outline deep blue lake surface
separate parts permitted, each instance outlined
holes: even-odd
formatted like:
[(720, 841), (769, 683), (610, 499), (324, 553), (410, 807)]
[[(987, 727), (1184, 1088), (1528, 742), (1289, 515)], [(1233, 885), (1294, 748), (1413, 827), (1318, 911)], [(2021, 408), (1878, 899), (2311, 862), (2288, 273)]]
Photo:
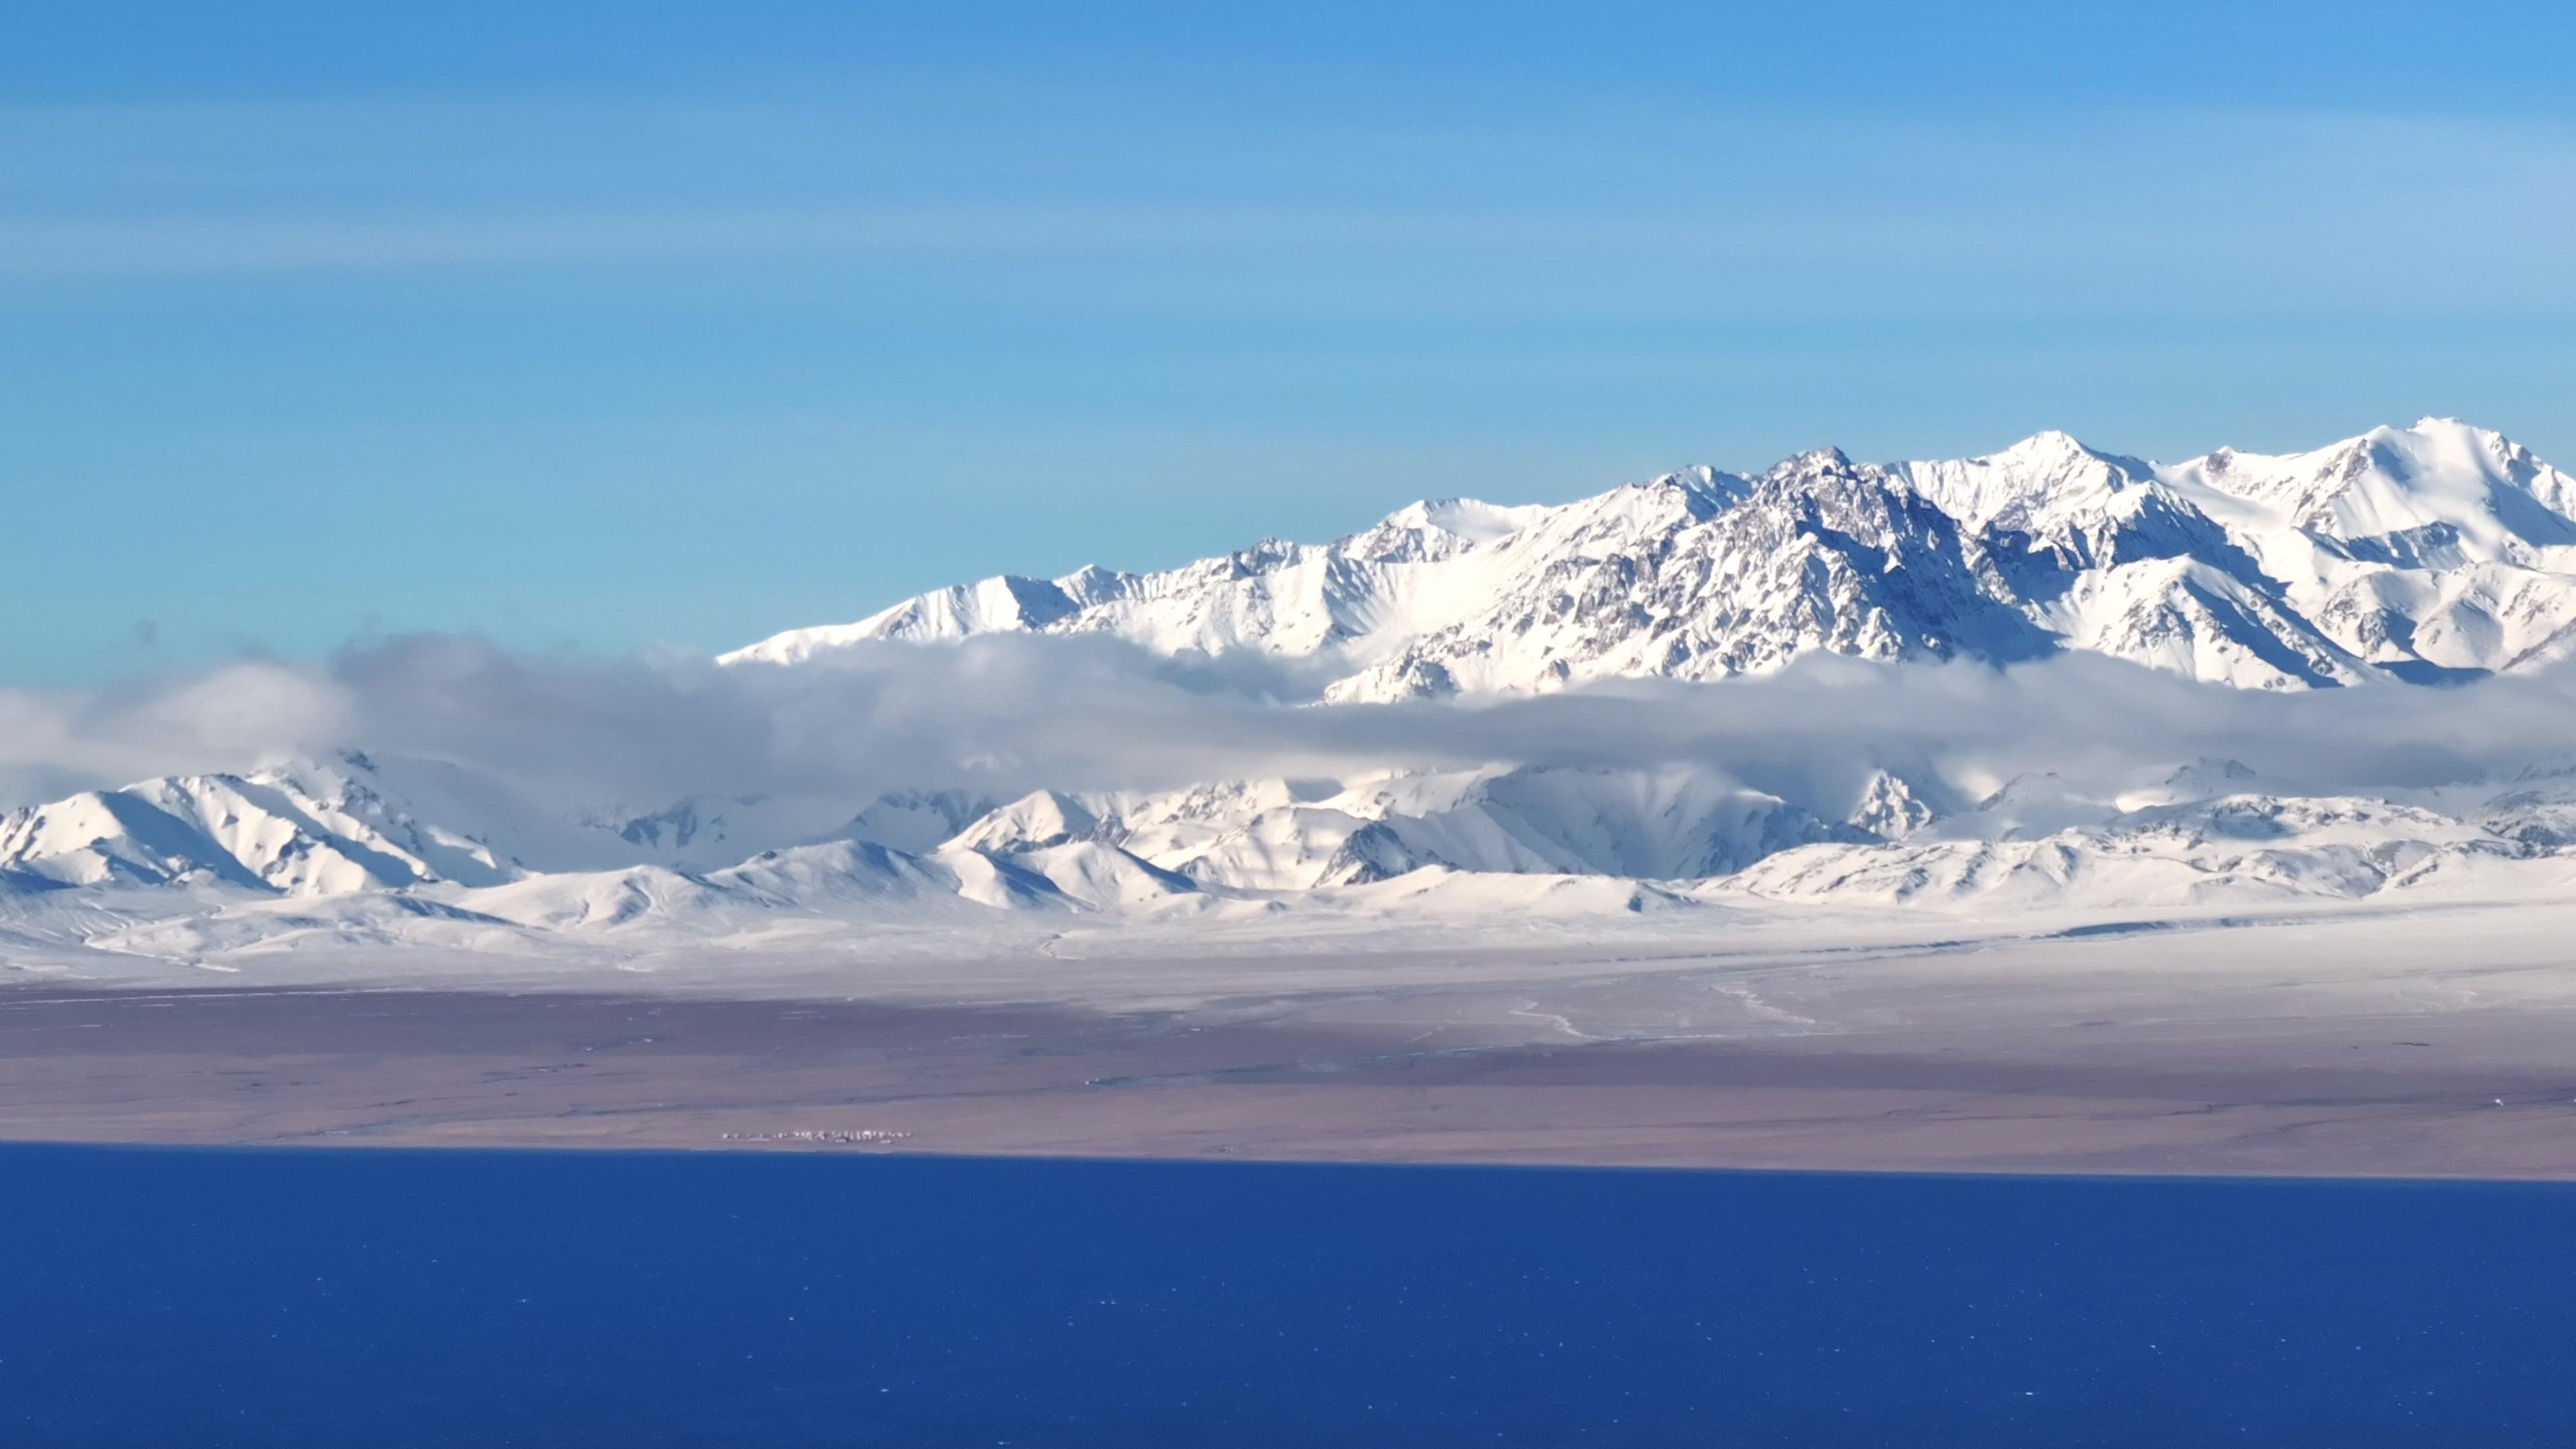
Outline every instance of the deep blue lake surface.
[(176, 1151), (0, 1147), (0, 1444), (1781, 1445), (2576, 1444), (2576, 1189), (2507, 1185), (2119, 1181), (934, 1160), (854, 1156)]

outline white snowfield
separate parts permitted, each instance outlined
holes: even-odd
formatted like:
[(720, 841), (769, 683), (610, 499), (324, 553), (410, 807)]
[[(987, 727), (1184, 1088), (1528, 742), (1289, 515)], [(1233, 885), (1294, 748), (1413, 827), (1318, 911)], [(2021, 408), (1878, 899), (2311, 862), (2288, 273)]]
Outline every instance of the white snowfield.
[(1860, 465), (1831, 450), (1799, 455), (1749, 477), (1698, 467), (1560, 506), (1502, 507), (1461, 499), (1415, 504), (1328, 546), (1265, 541), (1235, 554), (1141, 576), (1089, 567), (1055, 580), (1000, 577), (916, 597), (853, 624), (788, 631), (724, 657), (733, 662), (798, 663), (863, 640), (948, 640), (992, 632), (1109, 633), (1162, 652), (1251, 650), (1330, 662), (1340, 672), (1327, 697), (1353, 701), (1553, 689), (1616, 676), (1703, 679), (1769, 671), (1816, 650), (1877, 660), (1967, 657), (2002, 662), (2087, 650), (2226, 685), (2280, 690), (2390, 678), (2420, 682), (2534, 668), (2576, 649), (2576, 481), (2500, 435), (2453, 420), (2428, 419), (2296, 455), (2264, 456), (2225, 450), (2167, 466), (2094, 450), (2061, 433), (2042, 433), (1992, 456), (1958, 461)]
[[(274, 979), (349, 969), (512, 978), (562, 965), (630, 971), (816, 969), (893, 959), (968, 961), (1356, 948), (1944, 939), (2565, 900), (2576, 887), (2576, 769), (2546, 762), (2436, 788), (2348, 796), (2301, 794), (2229, 760), (2181, 760), (2103, 781), (2026, 775), (1971, 800), (1951, 781), (1878, 772), (1845, 799), (1782, 799), (1709, 768), (1486, 767), (1320, 779), (1239, 779), (1162, 792), (1047, 790), (1003, 801), (929, 787), (857, 802), (695, 796), (646, 810), (549, 811), (459, 764), (350, 752), (242, 773), (166, 777), (0, 813), (0, 971), (107, 978), (188, 968)], [(2546, 666), (2576, 642), (2576, 483), (2492, 432), (2432, 419), (2286, 458), (2220, 452), (2172, 466), (2115, 457), (2047, 433), (1986, 459), (1877, 466), (1809, 453), (1752, 478), (1694, 469), (1556, 508), (1420, 503), (1327, 547), (1272, 543), (1163, 574), (993, 580), (908, 601), (855, 625), (783, 634), (727, 658), (744, 667), (797, 668), (858, 640), (947, 640), (998, 630), (1112, 633), (1159, 651), (1259, 649), (1340, 668), (1323, 704), (1550, 691), (1621, 676), (1703, 679), (1774, 669), (1819, 649), (1874, 659), (2021, 660), (2087, 649), (2224, 685), (2271, 690), (2353, 685), (2351, 697)]]

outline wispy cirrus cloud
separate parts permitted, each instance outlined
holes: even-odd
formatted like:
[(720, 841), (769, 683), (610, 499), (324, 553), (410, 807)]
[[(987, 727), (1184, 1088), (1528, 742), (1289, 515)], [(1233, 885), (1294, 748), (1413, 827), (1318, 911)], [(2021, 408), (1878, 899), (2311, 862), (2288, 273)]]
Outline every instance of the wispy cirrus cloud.
[(1195, 128), (1093, 109), (979, 124), (956, 98), (916, 98), (917, 113), (890, 106), (465, 103), (0, 111), (0, 282), (855, 259), (897, 264), (1067, 258), (1154, 267), (1179, 254), (1245, 267), (1253, 280), (1310, 272), (1358, 290), (1713, 305), (1853, 305), (1904, 310), (1936, 285), (1958, 305), (2091, 301), (2299, 306), (2576, 308), (2555, 241), (2576, 219), (2576, 132), (2554, 121), (2118, 108), (2040, 128), (1972, 117), (1936, 121), (1822, 110), (1736, 110), (1704, 99), (1588, 116), (1580, 127), (1509, 118), (1268, 136), (1240, 130), (1194, 140)]

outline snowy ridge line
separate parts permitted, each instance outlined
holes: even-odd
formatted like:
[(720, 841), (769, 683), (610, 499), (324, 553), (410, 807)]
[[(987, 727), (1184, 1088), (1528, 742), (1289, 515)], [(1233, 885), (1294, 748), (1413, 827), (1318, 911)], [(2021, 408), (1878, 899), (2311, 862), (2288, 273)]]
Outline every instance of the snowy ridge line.
[[(504, 956), (594, 946), (643, 953), (723, 942), (754, 951), (892, 949), (904, 941), (991, 939), (1031, 953), (1095, 928), (1231, 933), (1582, 929), (1605, 918), (1669, 917), (1681, 931), (1727, 929), (1789, 913), (2006, 913), (2051, 931), (2349, 905), (2553, 900), (2576, 884), (2576, 765), (2537, 758), (2443, 787), (2335, 795), (2296, 787), (2224, 758), (2165, 763), (2103, 779), (1989, 775), (1902, 751), (1760, 790), (1707, 764), (1600, 768), (1520, 764), (1207, 782), (1169, 791), (1041, 790), (1004, 800), (947, 787), (858, 799), (706, 795), (566, 812), (456, 762), (352, 751), (232, 773), (170, 775), (0, 812), (0, 969), (119, 952), (222, 969), (263, 952), (379, 946)], [(805, 668), (867, 641), (1110, 634), (1167, 654), (1245, 650), (1314, 661), (1331, 681), (1310, 704), (1541, 693), (1629, 677), (1699, 680), (1765, 673), (1817, 652), (1888, 661), (2110, 655), (2197, 680), (2266, 691), (2354, 686), (2327, 707), (2365, 710), (2413, 686), (2544, 670), (2576, 650), (2576, 483), (2492, 431), (2431, 419), (2294, 456), (2218, 452), (2170, 466), (2099, 452), (2052, 433), (1981, 459), (1869, 466), (1826, 449), (1748, 476), (1695, 468), (1556, 507), (1422, 502), (1333, 545), (1264, 544), (1160, 574), (997, 580), (923, 596), (853, 625), (787, 634), (727, 657), (737, 667)], [(2554, 713), (2537, 736), (2488, 764), (2547, 753)]]
[(950, 641), (987, 633), (1110, 634), (1165, 654), (1243, 650), (1327, 662), (1339, 670), (1324, 697), (1352, 701), (1547, 691), (1610, 677), (1709, 679), (1774, 670), (1816, 651), (1876, 660), (1968, 658), (2002, 663), (2066, 652), (2100, 653), (2209, 682), (2263, 689), (2448, 681), (2535, 668), (2576, 652), (2576, 482), (2499, 433), (2430, 417), (2298, 454), (2265, 456), (2224, 449), (2170, 466), (2095, 450), (2062, 433), (2042, 433), (1988, 457), (1864, 465), (1827, 448), (1746, 476), (1696, 467), (1559, 506), (1504, 507), (1461, 499), (1417, 503), (1330, 545), (1265, 542), (1158, 574), (1085, 568), (1052, 581), (1004, 576), (921, 595), (851, 624), (790, 630), (721, 657), (728, 663), (804, 664), (865, 641)]
[(2420, 905), (2561, 898), (2576, 881), (2576, 773), (2548, 769), (2394, 797), (2285, 794), (2236, 761), (2207, 760), (2095, 784), (2026, 775), (1973, 802), (1880, 771), (1838, 815), (1750, 789), (1706, 768), (1610, 769), (1507, 767), (1322, 781), (1247, 781), (1162, 792), (1039, 792), (999, 804), (941, 792), (890, 794), (816, 836), (754, 799), (735, 817), (697, 801), (692, 838), (751, 853), (718, 865), (669, 857), (670, 834), (611, 819), (435, 818), (407, 786), (455, 802), (493, 800), (443, 766), (353, 754), (248, 773), (150, 781), (0, 815), (0, 968), (110, 952), (222, 969), (272, 951), (392, 947), (518, 958), (573, 942), (642, 953), (720, 943), (757, 952), (984, 939), (1043, 954), (1065, 930), (1185, 923), (1218, 935), (1462, 926), (1487, 931), (1660, 915), (1684, 930), (1716, 930), (1769, 917), (1862, 911), (2029, 917), (2028, 930), (2140, 928), (2159, 919), (2223, 919), (2364, 903)]

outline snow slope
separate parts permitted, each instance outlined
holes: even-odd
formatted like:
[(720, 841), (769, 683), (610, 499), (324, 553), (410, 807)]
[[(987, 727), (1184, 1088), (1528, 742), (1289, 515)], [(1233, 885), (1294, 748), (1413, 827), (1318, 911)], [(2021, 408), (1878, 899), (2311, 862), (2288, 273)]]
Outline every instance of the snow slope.
[(213, 883), (301, 896), (413, 885), (438, 880), (494, 885), (520, 872), (471, 833), (426, 819), (380, 788), (367, 757), (354, 755), (335, 762), (285, 766), (249, 773), (167, 777), (0, 814), (0, 872), (68, 885)]

